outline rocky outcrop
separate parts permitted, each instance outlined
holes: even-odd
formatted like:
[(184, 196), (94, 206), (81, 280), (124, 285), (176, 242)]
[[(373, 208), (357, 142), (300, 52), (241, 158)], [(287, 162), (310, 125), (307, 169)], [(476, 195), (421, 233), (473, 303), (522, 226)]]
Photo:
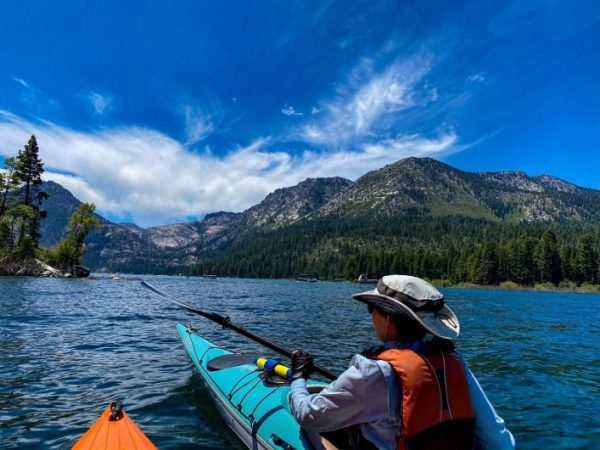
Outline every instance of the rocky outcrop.
[(36, 258), (30, 258), (22, 259), (5, 257), (0, 260), (0, 276), (28, 276), (43, 277), (66, 278), (81, 278), (90, 276), (90, 270), (82, 266), (75, 266), (72, 272), (68, 271), (62, 271), (55, 268)]
[(191, 222), (189, 223), (182, 223), (148, 228), (143, 231), (143, 236), (151, 241), (155, 245), (160, 248), (182, 248), (198, 240), (201, 236), (201, 231), (198, 222)]

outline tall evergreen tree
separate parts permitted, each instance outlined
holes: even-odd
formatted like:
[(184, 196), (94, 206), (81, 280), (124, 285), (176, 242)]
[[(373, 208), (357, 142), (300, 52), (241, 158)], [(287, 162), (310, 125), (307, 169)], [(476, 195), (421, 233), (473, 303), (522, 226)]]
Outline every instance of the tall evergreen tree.
[(553, 230), (550, 227), (543, 235), (537, 246), (535, 254), (539, 277), (539, 281), (544, 282), (551, 282), (557, 286), (561, 278), (561, 262), (558, 250), (558, 246), (556, 236)]
[(39, 149), (36, 138), (33, 134), (28, 142), (18, 154), (16, 158), (15, 174), (20, 184), (23, 194), (21, 202), (24, 206), (29, 207), (34, 211), (27, 224), (27, 231), (24, 226), (21, 229), (21, 240), (26, 232), (36, 248), (40, 236), (39, 231), (40, 220), (46, 217), (46, 212), (41, 209), (41, 202), (48, 197), (46, 193), (37, 188), (42, 184), (41, 176), (44, 171), (43, 164), (39, 156)]
[(478, 269), (478, 279), (480, 284), (487, 285), (498, 284), (498, 259), (496, 249), (496, 244), (492, 241), (488, 241), (483, 246), (480, 262)]
[(518, 239), (517, 247), (518, 251), (517, 255), (515, 279), (516, 282), (523, 285), (532, 285), (535, 281), (535, 268), (534, 253), (537, 243), (537, 239), (530, 237), (524, 234)]
[(586, 282), (592, 284), (597, 282), (598, 268), (598, 263), (595, 248), (595, 240), (593, 234), (587, 233), (580, 238), (575, 257), (574, 266), (574, 270), (577, 282), (582, 283)]

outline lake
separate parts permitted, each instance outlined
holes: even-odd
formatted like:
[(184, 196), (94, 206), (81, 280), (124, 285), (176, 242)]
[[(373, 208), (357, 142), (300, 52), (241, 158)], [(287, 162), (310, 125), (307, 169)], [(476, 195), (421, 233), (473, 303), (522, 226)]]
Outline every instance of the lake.
[[(271, 352), (215, 324), (170, 305), (141, 287), (136, 280), (84, 279), (0, 278), (0, 448), (70, 448), (113, 399), (122, 399), (130, 416), (160, 449), (220, 449), (241, 448), (235, 436), (225, 428), (203, 389), (174, 328), (177, 322), (195, 324), (200, 335), (231, 350), (274, 356)], [(541, 449), (599, 448), (600, 436), (600, 295), (487, 290), (443, 289), (446, 299), (461, 321), (461, 335), (456, 342), (493, 404), (517, 439), (518, 448)], [(284, 280), (213, 279), (151, 276), (142, 278), (180, 299), (204, 309), (230, 316), (233, 321), (288, 348), (302, 348), (313, 353), (318, 364), (341, 373), (354, 353), (375, 343), (366, 306), (351, 300), (350, 295), (373, 286), (348, 283), (307, 283)]]

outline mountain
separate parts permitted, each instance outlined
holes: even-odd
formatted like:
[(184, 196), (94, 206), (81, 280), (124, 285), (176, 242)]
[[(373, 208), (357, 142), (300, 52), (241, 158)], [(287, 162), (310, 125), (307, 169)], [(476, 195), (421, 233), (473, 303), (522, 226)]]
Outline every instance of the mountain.
[[(184, 271), (191, 267), (216, 261), (233, 261), (233, 255), (243, 259), (250, 251), (261, 255), (263, 247), (269, 248), (277, 242), (280, 248), (274, 248), (262, 258), (268, 260), (289, 251), (306, 260), (321, 258), (330, 253), (337, 254), (338, 247), (378, 241), (393, 228), (397, 235), (404, 235), (404, 242), (424, 240), (423, 233), (436, 225), (440, 230), (433, 232), (438, 237), (463, 235), (472, 226), (493, 225), (505, 230), (530, 224), (533, 228), (553, 224), (595, 224), (600, 222), (600, 191), (582, 188), (550, 175), (529, 176), (521, 172), (465, 172), (430, 158), (407, 158), (366, 174), (354, 182), (343, 178), (310, 178), (295, 186), (277, 189), (258, 204), (240, 213), (222, 212), (209, 214), (201, 221), (152, 227), (144, 229), (133, 224), (115, 224), (103, 219), (103, 226), (88, 237), (86, 262), (95, 269), (140, 272), (170, 273)], [(43, 186), (51, 196), (44, 207), (50, 213), (42, 228), (42, 245), (54, 245), (62, 235), (69, 215), (78, 205), (78, 201), (67, 191), (55, 183), (49, 182)]]
[(513, 223), (539, 221), (577, 221), (596, 222), (600, 220), (600, 191), (581, 188), (560, 179), (546, 175), (532, 178), (521, 172), (473, 173), (461, 171), (431, 158), (408, 158), (368, 173), (326, 205), (318, 212), (322, 216), (333, 213), (358, 216), (363, 214), (390, 215), (414, 214), (436, 216), (461, 216)]

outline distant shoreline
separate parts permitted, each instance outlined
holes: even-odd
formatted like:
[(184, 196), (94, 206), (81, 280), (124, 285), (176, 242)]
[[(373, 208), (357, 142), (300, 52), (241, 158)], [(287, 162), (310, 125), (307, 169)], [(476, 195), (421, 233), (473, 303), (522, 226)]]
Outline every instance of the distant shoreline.
[(542, 285), (535, 286), (507, 285), (481, 285), (469, 283), (450, 284), (442, 283), (437, 283), (438, 280), (431, 280), (432, 284), (439, 288), (468, 289), (512, 291), (537, 292), (571, 293), (590, 294), (600, 294), (600, 285), (585, 285), (577, 287), (566, 287)]
[[(486, 290), (511, 291), (538, 292), (568, 293), (591, 294), (600, 295), (600, 285), (594, 285), (586, 284), (579, 286), (555, 286), (550, 283), (541, 284), (537, 284), (533, 286), (525, 286), (510, 282), (505, 282), (499, 285), (482, 285), (471, 283), (464, 283), (452, 284), (449, 280), (437, 279), (428, 279), (429, 282), (438, 288), (461, 289)], [(96, 279), (141, 280), (144, 275), (154, 276), (159, 274), (118, 274), (112, 273), (112, 276), (98, 277), (93, 274), (89, 275), (89, 279)], [(48, 277), (48, 275), (30, 274), (17, 275), (0, 271), (0, 278), (20, 277)], [(363, 286), (375, 285), (375, 283), (357, 283), (356, 280), (346, 280), (342, 279), (330, 280), (314, 280), (319, 281), (347, 282)], [(205, 277), (194, 275), (186, 275), (186, 277), (193, 278), (203, 278)], [(234, 278), (251, 279), (263, 279), (261, 278), (232, 277)], [(215, 279), (222, 278), (231, 278), (227, 276), (215, 277)], [(183, 275), (165, 275), (167, 276), (178, 277)], [(135, 276), (132, 279), (131, 275)]]

